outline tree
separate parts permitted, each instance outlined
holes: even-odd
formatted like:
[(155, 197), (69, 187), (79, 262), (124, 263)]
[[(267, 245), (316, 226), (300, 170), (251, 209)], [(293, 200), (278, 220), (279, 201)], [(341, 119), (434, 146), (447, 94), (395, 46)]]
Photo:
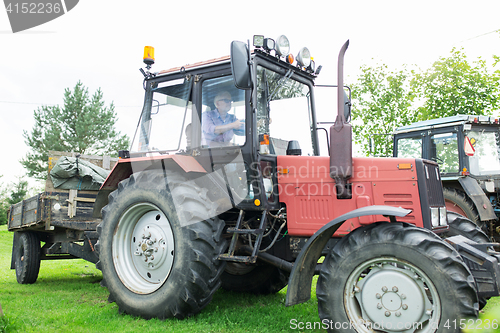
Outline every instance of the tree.
[[(0, 183), (0, 225), (4, 225), (7, 224), (7, 210), (9, 207), (7, 200), (6, 190), (4, 188), (2, 183)], [(4, 176), (0, 175), (0, 178)]]
[[(484, 115), (490, 115), (500, 107), (500, 70), (491, 72), (485, 60), (479, 58), (471, 63), (467, 61), (466, 55), (462, 49), (458, 50), (454, 48), (448, 58), (441, 57), (427, 70), (421, 73), (416, 74), (413, 80), (419, 97), (423, 101), (423, 105), (418, 108), (419, 120), (423, 120), (451, 116), (459, 114)], [(500, 62), (499, 57), (494, 57), (493, 68)]]
[(21, 177), (19, 177), (17, 183), (13, 184), (13, 188), (7, 201), (9, 205), (12, 205), (17, 203), (25, 199), (28, 192), (28, 181), (25, 180)]
[[(10, 195), (7, 195), (7, 190), (3, 186), (3, 184), (0, 184), (0, 225), (8, 224), (8, 219), (7, 212), (10, 206), (19, 202), (26, 198), (28, 191), (28, 182), (21, 177), (20, 176), (17, 183), (13, 185)], [(2, 176), (0, 174), (0, 179)]]
[[(361, 66), (362, 73), (353, 87), (353, 119), (358, 126), (354, 127), (357, 143), (362, 145), (362, 151), (365, 155), (372, 154), (380, 156), (392, 156), (392, 137), (390, 136), (396, 128), (416, 121), (451, 116), (459, 114), (489, 115), (500, 108), (500, 70), (494, 70), (500, 61), (500, 57), (494, 55), (492, 66), (480, 58), (470, 64), (463, 50), (452, 49), (450, 57), (441, 57), (428, 69), (424, 71), (409, 71), (405, 69), (393, 72), (388, 71), (387, 66), (383, 65), (376, 67)], [(374, 145), (370, 149), (370, 141)]]
[[(353, 102), (352, 113), (354, 135), (356, 143), (361, 144), (362, 153), (367, 156), (371, 153), (377, 156), (392, 156), (392, 141), (389, 135), (398, 127), (416, 121), (416, 113), (411, 107), (415, 97), (411, 80), (412, 72), (405, 68), (399, 71), (390, 71), (386, 65), (378, 65), (377, 67), (361, 66), (362, 73), (358, 78), (357, 82), (352, 87), (352, 98)], [(370, 141), (372, 145), (370, 150)]]
[(35, 124), (30, 133), (24, 131), (25, 142), (32, 149), (21, 161), (22, 165), (28, 170), (28, 176), (43, 180), (47, 177), (48, 155), (49, 150), (74, 152), (82, 154), (91, 154), (116, 156), (118, 150), (129, 148), (129, 138), (115, 129), (117, 119), (113, 103), (106, 107), (104, 105), (102, 90), (98, 89), (91, 98), (86, 87), (79, 81), (72, 91), (68, 88), (64, 89), (64, 106), (43, 106), (34, 111)]

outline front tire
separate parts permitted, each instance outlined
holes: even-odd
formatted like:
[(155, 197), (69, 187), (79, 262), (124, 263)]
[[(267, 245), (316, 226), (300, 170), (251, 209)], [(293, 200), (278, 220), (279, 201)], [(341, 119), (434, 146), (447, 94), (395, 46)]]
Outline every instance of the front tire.
[(225, 223), (214, 216), (216, 208), (206, 195), (207, 191), (200, 188), (193, 181), (173, 172), (160, 170), (152, 170), (135, 174), (120, 183), (118, 189), (109, 195), (109, 203), (103, 210), (103, 221), (98, 229), (100, 236), (96, 246), (99, 252), (99, 260), (97, 267), (102, 270), (104, 281), (110, 293), (110, 299), (116, 301), (121, 312), (148, 318), (156, 317), (162, 319), (171, 317), (182, 318), (196, 314), (210, 302), (214, 293), (220, 286), (220, 276), (224, 269), (224, 263), (215, 259), (225, 246), (225, 242), (221, 236)]
[[(374, 328), (387, 332), (399, 332), (417, 327), (419, 332), (449, 332), (453, 326), (450, 321), (471, 316), (477, 316), (477, 298), (473, 279), (457, 252), (429, 231), (406, 224), (398, 223), (377, 223), (357, 230), (340, 240), (325, 259), (317, 283), (317, 293), (319, 313), (322, 322), (332, 323), (329, 327), (330, 333), (340, 329), (333, 325), (342, 325), (341, 332), (371, 332)], [(445, 327), (447, 319), (449, 326)]]
[(472, 240), (478, 243), (490, 243), (491, 241), (489, 237), (483, 232), (479, 226), (472, 221), (466, 217), (454, 212), (447, 212), (447, 220), (449, 228), (450, 229), (446, 232), (439, 235), (445, 238), (460, 235)]

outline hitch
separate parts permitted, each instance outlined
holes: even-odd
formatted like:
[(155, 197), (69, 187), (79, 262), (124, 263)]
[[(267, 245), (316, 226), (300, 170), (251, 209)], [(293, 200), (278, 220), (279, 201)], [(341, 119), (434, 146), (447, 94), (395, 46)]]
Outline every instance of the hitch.
[(452, 245), (459, 253), (471, 272), (474, 278), (476, 284), (478, 297), (488, 298), (500, 295), (500, 253), (493, 250), (494, 247), (498, 247), (499, 243), (488, 243), (480, 244), (473, 241), (462, 236), (455, 236), (445, 239), (445, 241)]

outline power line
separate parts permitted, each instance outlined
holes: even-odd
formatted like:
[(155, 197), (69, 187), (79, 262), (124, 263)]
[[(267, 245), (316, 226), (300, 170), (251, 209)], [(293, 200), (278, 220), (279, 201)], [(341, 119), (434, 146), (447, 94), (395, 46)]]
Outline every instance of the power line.
[[(59, 104), (49, 104), (43, 103), (25, 102), (7, 101), (0, 101), (0, 103), (17, 104), (36, 105), (52, 106), (56, 106)], [(142, 107), (141, 105), (137, 105), (133, 106), (132, 105), (126, 106), (118, 105), (114, 105), (115, 107), (124, 108), (132, 107), (134, 108), (138, 108)]]
[(55, 106), (56, 104), (37, 103), (29, 102), (23, 102), (7, 101), (0, 101), (0, 103), (18, 104), (23, 104), (38, 105), (42, 105)]
[(477, 38), (482, 37), (486, 35), (492, 34), (493, 33), (500, 32), (500, 29), (496, 29), (498, 30), (491, 31), (483, 34), (478, 35), (474, 37), (468, 38), (470, 39), (462, 40), (461, 42), (469, 41)]

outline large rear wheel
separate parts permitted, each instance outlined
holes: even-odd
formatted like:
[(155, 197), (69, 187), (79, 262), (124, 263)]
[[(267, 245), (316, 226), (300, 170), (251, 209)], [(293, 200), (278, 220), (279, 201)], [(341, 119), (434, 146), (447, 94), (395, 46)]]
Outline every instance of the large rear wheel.
[(156, 317), (161, 319), (170, 317), (183, 318), (197, 313), (211, 301), (213, 294), (220, 286), (220, 276), (224, 269), (224, 263), (215, 259), (226, 245), (221, 236), (225, 223), (214, 216), (215, 208), (206, 195), (207, 191), (200, 188), (193, 181), (173, 172), (160, 170), (152, 170), (135, 174), (120, 183), (118, 189), (109, 195), (109, 203), (103, 210), (103, 221), (98, 229), (100, 236), (97, 246), (99, 253), (99, 261), (97, 267), (102, 270), (105, 283), (110, 293), (110, 299), (116, 301), (121, 312), (148, 318)]
[(453, 326), (453, 320), (477, 315), (477, 297), (472, 276), (456, 251), (429, 231), (400, 223), (380, 223), (357, 229), (337, 243), (329, 255), (325, 258), (317, 284), (317, 291), (319, 314), (323, 323), (328, 323), (330, 332), (371, 332), (375, 331), (388, 332), (459, 332), (461, 328)]
[(444, 187), (443, 192), (446, 208), (448, 212), (453, 212), (466, 217), (475, 223), (480, 225), (480, 220), (479, 215), (472, 201), (467, 196), (463, 191), (453, 188), (448, 187)]

